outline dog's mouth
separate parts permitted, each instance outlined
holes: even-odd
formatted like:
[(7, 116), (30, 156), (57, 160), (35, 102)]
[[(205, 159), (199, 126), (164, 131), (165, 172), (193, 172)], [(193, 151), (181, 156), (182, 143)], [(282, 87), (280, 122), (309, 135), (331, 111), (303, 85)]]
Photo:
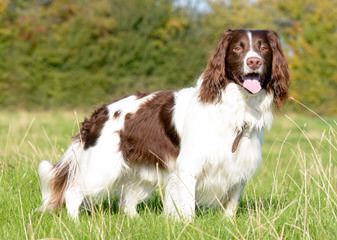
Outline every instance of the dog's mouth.
[(242, 86), (249, 92), (253, 94), (255, 94), (259, 92), (262, 89), (261, 82), (260, 74), (256, 73), (251, 73), (244, 75), (243, 78)]

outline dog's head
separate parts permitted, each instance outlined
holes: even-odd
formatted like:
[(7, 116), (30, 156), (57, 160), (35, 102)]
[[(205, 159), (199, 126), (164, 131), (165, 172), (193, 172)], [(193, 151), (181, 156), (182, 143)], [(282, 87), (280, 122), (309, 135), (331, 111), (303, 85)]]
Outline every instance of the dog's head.
[(203, 74), (203, 80), (199, 97), (202, 102), (212, 102), (217, 101), (221, 94), (221, 90), (231, 81), (241, 86), (250, 94), (257, 94), (262, 88), (274, 94), (274, 101), (277, 106), (281, 106), (283, 102), (287, 97), (289, 82), (289, 78), (287, 62), (282, 51), (278, 36), (275, 32), (266, 30), (227, 30), (222, 36), (213, 55), (211, 57)]

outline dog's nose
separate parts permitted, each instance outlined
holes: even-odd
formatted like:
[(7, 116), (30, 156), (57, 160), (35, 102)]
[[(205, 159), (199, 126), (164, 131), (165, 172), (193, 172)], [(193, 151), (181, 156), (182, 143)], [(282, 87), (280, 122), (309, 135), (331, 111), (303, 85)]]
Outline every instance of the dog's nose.
[(258, 57), (250, 57), (247, 59), (247, 63), (248, 67), (254, 70), (258, 69), (262, 64), (262, 59)]

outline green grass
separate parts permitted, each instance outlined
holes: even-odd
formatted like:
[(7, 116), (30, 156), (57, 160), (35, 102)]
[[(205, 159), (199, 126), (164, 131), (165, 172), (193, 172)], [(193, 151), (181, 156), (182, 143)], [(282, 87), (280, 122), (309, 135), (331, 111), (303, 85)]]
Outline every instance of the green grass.
[[(68, 218), (64, 209), (53, 214), (42, 214), (33, 210), (40, 205), (40, 196), (38, 178), (36, 170), (40, 160), (48, 159), (55, 163), (70, 142), (70, 136), (76, 133), (78, 126), (75, 113), (70, 112), (4, 112), (0, 113), (0, 239), (146, 239), (336, 239), (337, 231), (337, 125), (333, 118), (327, 118), (325, 122), (318, 117), (292, 114), (288, 115), (276, 115), (272, 130), (266, 132), (263, 152), (264, 160), (262, 166), (245, 189), (236, 218), (232, 221), (224, 218), (221, 210), (200, 209), (194, 221), (190, 223), (174, 222), (162, 216), (159, 193), (140, 207), (140, 217), (132, 219), (118, 212), (116, 201), (111, 209), (105, 205), (91, 214), (82, 211), (79, 224), (74, 223)], [(78, 119), (82, 120), (83, 114), (79, 114)]]

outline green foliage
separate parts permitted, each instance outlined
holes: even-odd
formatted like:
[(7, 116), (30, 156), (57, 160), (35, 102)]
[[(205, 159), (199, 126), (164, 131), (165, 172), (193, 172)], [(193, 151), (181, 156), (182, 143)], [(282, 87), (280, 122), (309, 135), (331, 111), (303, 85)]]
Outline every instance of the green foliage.
[(279, 1), (210, 1), (211, 12), (198, 12), (194, 9), (174, 7), (173, 0), (99, 0), (95, 1), (81, 0), (65, 0), (51, 1), (44, 5), (38, 3), (49, 1), (32, 1), (16, 0), (9, 3), (5, 0), (0, 7), (0, 12), (6, 10), (0, 17), (0, 104), (3, 107), (19, 106), (24, 108), (57, 106), (66, 107), (95, 105), (118, 96), (138, 91), (149, 91), (166, 88), (177, 88), (193, 84), (205, 65), (210, 51), (214, 46), (220, 34), (227, 28), (261, 28), (274, 29), (280, 33), (288, 56), (292, 78), (291, 95), (321, 112), (336, 113), (335, 103), (337, 99), (336, 48), (337, 36), (336, 29), (337, 15), (334, 11), (337, 7), (336, 1), (323, 0)]
[(205, 59), (204, 52), (193, 50), (199, 43), (193, 38), (195, 32), (189, 22), (187, 13), (173, 9), (169, 2), (153, 0), (140, 1), (134, 0), (126, 1), (118, 0), (112, 1), (100, 0), (98, 1), (57, 1), (46, 7), (40, 6), (28, 7), (7, 13), (1, 20), (1, 29), (8, 30), (8, 34), (1, 34), (1, 54), (6, 61), (0, 62), (0, 104), (6, 106), (19, 104), (24, 107), (39, 106), (66, 106), (96, 104), (102, 101), (108, 101), (116, 95), (121, 95), (133, 91), (182, 86), (193, 81), (198, 74), (195, 70), (201, 68)]
[(290, 58), (290, 64), (292, 71), (293, 81), (292, 90), (295, 97), (304, 101), (309, 105), (316, 108), (319, 112), (337, 112), (336, 102), (337, 100), (337, 76), (336, 72), (337, 66), (337, 34), (336, 30), (337, 16), (336, 8), (337, 2), (328, 0), (318, 1), (311, 0), (301, 1), (294, 1), (286, 0), (279, 4), (279, 9), (282, 13), (287, 15), (292, 24), (284, 29), (283, 37), (293, 52)]

